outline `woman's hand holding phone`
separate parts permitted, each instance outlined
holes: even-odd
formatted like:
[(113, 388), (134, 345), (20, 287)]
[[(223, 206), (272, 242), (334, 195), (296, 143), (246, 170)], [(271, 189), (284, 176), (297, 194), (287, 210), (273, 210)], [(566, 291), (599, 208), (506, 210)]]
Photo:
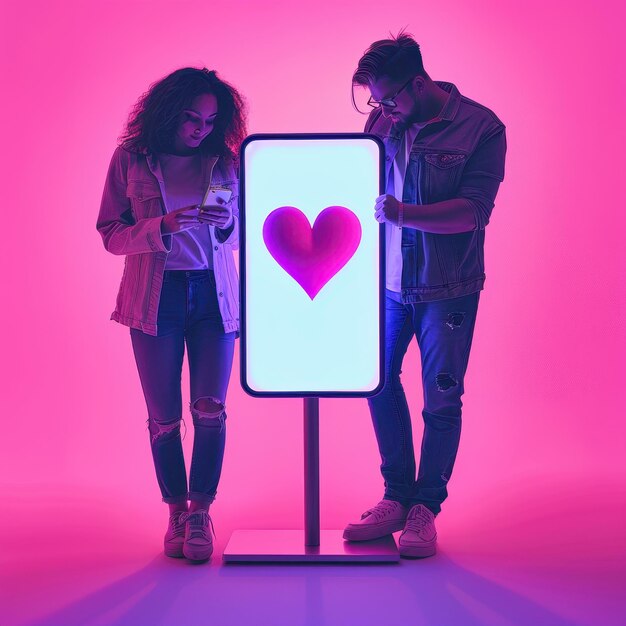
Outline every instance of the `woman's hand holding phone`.
[(232, 206), (228, 203), (224, 204), (207, 205), (199, 207), (199, 219), (200, 223), (205, 223), (216, 227), (222, 229), (228, 228), (232, 222)]
[(223, 229), (229, 228), (233, 221), (231, 197), (232, 193), (230, 190), (210, 189), (205, 196), (203, 205), (192, 205), (169, 212), (163, 218), (161, 225), (161, 234), (174, 234), (199, 227), (205, 223)]
[(204, 198), (203, 205), (199, 207), (199, 218), (201, 223), (205, 223), (216, 227), (222, 229), (228, 228), (231, 224), (233, 219), (231, 201), (232, 191), (228, 189), (214, 188), (209, 188)]

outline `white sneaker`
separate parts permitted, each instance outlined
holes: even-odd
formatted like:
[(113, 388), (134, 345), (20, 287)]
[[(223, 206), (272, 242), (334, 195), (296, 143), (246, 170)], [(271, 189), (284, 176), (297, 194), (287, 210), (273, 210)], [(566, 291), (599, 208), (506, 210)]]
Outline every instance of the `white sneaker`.
[(419, 504), (412, 507), (408, 515), (405, 527), (399, 539), (399, 551), (401, 556), (408, 557), (426, 557), (434, 555), (436, 551), (436, 545), (437, 535), (434, 522), (435, 515), (423, 504)]
[(167, 531), (164, 538), (164, 554), (169, 557), (179, 558), (183, 558), (183, 547), (185, 532), (185, 512), (181, 511), (177, 511), (170, 515)]
[(184, 538), (183, 553), (186, 558), (193, 561), (205, 561), (210, 558), (213, 551), (213, 536), (214, 532), (211, 518), (207, 511), (203, 509), (185, 514), (186, 530)]
[(404, 528), (408, 510), (397, 501), (389, 500), (382, 500), (377, 505), (363, 513), (360, 520), (355, 523), (348, 524), (344, 531), (343, 538), (349, 541), (363, 541), (377, 539), (401, 530)]

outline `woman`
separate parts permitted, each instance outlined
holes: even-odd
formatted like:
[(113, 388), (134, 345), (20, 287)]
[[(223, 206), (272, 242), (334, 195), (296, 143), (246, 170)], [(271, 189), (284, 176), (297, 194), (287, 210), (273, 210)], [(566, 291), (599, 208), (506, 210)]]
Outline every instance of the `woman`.
[[(239, 331), (238, 280), (232, 252), (238, 245), (238, 184), (235, 167), (237, 152), (245, 133), (246, 115), (241, 95), (213, 71), (182, 67), (151, 86), (134, 107), (108, 170), (97, 226), (108, 252), (127, 256), (113, 319), (130, 327), (132, 346), (147, 406), (151, 450), (163, 501), (169, 505), (169, 522), (164, 541), (165, 555), (199, 561), (209, 559), (213, 549), (209, 506), (215, 497), (223, 460), (225, 440), (225, 399), (231, 370), (235, 339)], [(189, 364), (194, 440), (188, 487), (180, 433), (182, 414), (181, 373), (186, 343)], [(207, 189), (218, 189), (222, 200), (200, 207)]]

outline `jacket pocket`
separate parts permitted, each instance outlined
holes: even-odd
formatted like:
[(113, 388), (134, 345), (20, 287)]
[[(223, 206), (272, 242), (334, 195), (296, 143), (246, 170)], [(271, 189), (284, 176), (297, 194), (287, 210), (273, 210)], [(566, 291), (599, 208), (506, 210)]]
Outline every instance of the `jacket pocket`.
[(128, 180), (126, 195), (130, 199), (132, 209), (136, 219), (159, 216), (163, 214), (163, 207), (161, 199), (161, 192), (157, 182), (148, 180)]
[(156, 197), (160, 198), (161, 194), (159, 187), (156, 181), (142, 180), (128, 180), (126, 196), (141, 201), (152, 199)]
[(466, 155), (458, 153), (427, 153), (424, 157), (426, 192), (424, 200), (425, 203), (431, 203), (453, 198), (458, 188), (462, 175), (466, 160)]

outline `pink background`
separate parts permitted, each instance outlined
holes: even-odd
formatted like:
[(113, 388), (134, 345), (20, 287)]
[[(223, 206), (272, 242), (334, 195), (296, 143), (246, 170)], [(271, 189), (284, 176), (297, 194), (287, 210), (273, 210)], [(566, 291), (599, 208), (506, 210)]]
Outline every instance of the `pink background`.
[[(618, 1), (542, 2), (383, 2), (184, 2), (128, 1), (3, 3), (0, 24), (2, 83), (2, 250), (5, 266), (2, 329), (0, 476), (3, 548), (3, 602), (9, 622), (42, 617), (140, 568), (158, 553), (165, 520), (149, 454), (145, 408), (126, 328), (109, 321), (124, 261), (106, 252), (94, 227), (107, 165), (131, 106), (152, 81), (185, 64), (214, 68), (240, 89), (250, 103), (249, 132), (361, 131), (364, 120), (350, 106), (350, 77), (362, 52), (373, 41), (405, 27), (420, 42), (426, 68), (434, 79), (452, 81), (465, 95), (493, 109), (507, 127), (508, 149), (506, 174), (486, 236), (487, 284), (482, 296), (464, 399), (464, 430), (449, 497), (438, 523), (442, 553), (459, 562), (466, 558), (494, 564), (494, 579), (562, 617), (585, 623), (622, 623), (614, 590), (623, 575), (626, 451), (624, 408), (625, 293), (624, 246), (625, 55), (617, 37), (626, 16)], [(299, 528), (302, 523), (301, 400), (253, 400), (240, 389), (237, 357), (228, 398), (228, 444), (221, 487), (213, 509), (220, 551), (234, 528)], [(340, 528), (383, 495), (378, 455), (365, 401), (332, 399), (321, 401), (322, 528)], [(420, 424), (421, 394), (417, 349), (413, 344), (405, 362), (403, 379), (416, 426)], [(112, 551), (123, 529), (126, 558)], [(81, 574), (96, 558), (98, 574), (90, 579)], [(97, 547), (85, 527), (98, 530)], [(219, 569), (219, 554), (206, 571)], [(191, 427), (184, 445), (190, 451)]]

